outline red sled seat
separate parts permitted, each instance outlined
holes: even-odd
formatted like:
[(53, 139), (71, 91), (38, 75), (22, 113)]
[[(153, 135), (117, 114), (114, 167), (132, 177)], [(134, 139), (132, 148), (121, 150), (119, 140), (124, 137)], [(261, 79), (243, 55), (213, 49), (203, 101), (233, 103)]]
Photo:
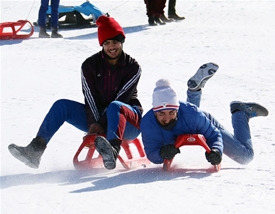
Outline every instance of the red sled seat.
[[(207, 144), (204, 136), (200, 134), (185, 134), (183, 135), (179, 135), (176, 140), (175, 145), (176, 148), (179, 148), (183, 146), (201, 146), (205, 149), (208, 154), (211, 150)], [(168, 171), (170, 169), (173, 159), (169, 160), (165, 159), (163, 165), (163, 170)], [(218, 172), (220, 170), (221, 166), (221, 164), (217, 164), (219, 165), (214, 165), (214, 171)]]
[[(97, 135), (88, 135), (83, 138), (83, 142), (82, 143), (78, 149), (73, 159), (73, 163), (75, 168), (78, 169), (84, 169), (99, 168), (104, 167), (103, 162), (101, 155), (95, 153), (96, 151), (95, 144), (94, 146), (94, 141)], [(121, 146), (122, 150), (125, 152), (126, 158), (122, 158), (121, 155), (118, 155), (118, 159), (121, 163), (124, 168), (127, 169), (140, 166), (145, 166), (151, 162), (146, 158), (146, 156), (143, 147), (139, 139), (137, 138), (133, 140), (123, 140)], [(84, 148), (88, 149), (87, 154), (86, 154), (84, 159), (80, 160), (79, 161), (80, 157), (79, 157), (82, 152)], [(139, 156), (135, 158), (131, 149), (131, 144), (136, 148)], [(120, 153), (121, 154), (122, 151)]]
[(32, 36), (34, 32), (34, 28), (32, 24), (27, 20), (19, 20), (16, 22), (8, 22), (0, 23), (0, 40), (22, 39), (26, 39)]

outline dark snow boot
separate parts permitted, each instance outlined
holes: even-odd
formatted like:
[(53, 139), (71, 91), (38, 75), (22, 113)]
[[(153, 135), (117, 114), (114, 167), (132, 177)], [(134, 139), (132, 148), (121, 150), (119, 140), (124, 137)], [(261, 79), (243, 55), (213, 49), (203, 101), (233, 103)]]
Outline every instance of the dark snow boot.
[(185, 18), (186, 17), (181, 17), (176, 14), (176, 8), (175, 10), (176, 6), (176, 0), (169, 0), (168, 9), (168, 18), (173, 19), (178, 21), (180, 20), (184, 20)]
[(261, 116), (267, 116), (268, 114), (268, 110), (263, 106), (257, 103), (252, 102), (248, 102), (232, 101), (230, 104), (230, 110), (232, 114), (233, 114), (238, 111), (242, 111), (245, 112), (248, 119), (248, 120), (251, 118)]
[(117, 139), (111, 140), (110, 141), (110, 142), (105, 138), (102, 136), (98, 136), (95, 140), (95, 146), (98, 153), (102, 156), (103, 162), (105, 168), (110, 170), (116, 168), (116, 162), (120, 149), (121, 141)]
[(52, 28), (52, 31), (51, 38), (63, 38), (63, 36), (62, 35), (58, 33), (58, 29), (56, 28)]
[(160, 17), (155, 17), (155, 22), (160, 25), (165, 25), (166, 23), (162, 21)]
[(41, 157), (43, 154), (46, 148), (46, 143), (44, 139), (40, 137), (35, 137), (28, 146), (24, 147), (18, 146), (14, 144), (10, 144), (8, 147), (9, 150), (12, 155), (17, 159), (22, 162), (26, 165), (32, 168), (36, 168), (35, 169), (39, 168)]
[(155, 21), (155, 20), (154, 16), (149, 16), (148, 21), (149, 25), (152, 26), (156, 26), (157, 24)]
[(184, 18), (186, 17), (182, 17), (178, 16), (175, 12), (175, 14), (170, 14), (167, 16), (171, 19), (177, 20), (178, 21), (186, 19)]
[(163, 22), (167, 23), (168, 22), (172, 22), (175, 20), (173, 19), (168, 18), (164, 15), (163, 14), (160, 18)]
[(50, 35), (46, 32), (46, 28), (45, 27), (41, 27), (39, 33), (39, 38), (50, 38)]

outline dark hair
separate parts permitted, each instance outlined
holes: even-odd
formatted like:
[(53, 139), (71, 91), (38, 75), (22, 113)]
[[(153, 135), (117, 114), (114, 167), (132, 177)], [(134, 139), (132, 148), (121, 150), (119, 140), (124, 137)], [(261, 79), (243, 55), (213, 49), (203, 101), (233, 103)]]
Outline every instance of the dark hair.
[(125, 38), (122, 34), (118, 34), (118, 35), (112, 38), (108, 39), (109, 40), (113, 40), (120, 41), (118, 42), (124, 43), (125, 39)]

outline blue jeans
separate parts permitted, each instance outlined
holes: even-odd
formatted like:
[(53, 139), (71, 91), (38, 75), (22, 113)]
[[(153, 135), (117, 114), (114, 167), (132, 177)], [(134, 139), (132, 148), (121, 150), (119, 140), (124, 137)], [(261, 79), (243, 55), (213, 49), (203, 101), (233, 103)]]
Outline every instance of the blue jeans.
[[(251, 137), (249, 124), (245, 112), (239, 111), (231, 115), (233, 129), (234, 131), (234, 136), (230, 133), (211, 115), (205, 112), (206, 115), (217, 128), (221, 131), (223, 140), (224, 148), (223, 153), (230, 158), (240, 164), (247, 164), (253, 160), (254, 154)], [(201, 99), (202, 91), (197, 91), (193, 92), (188, 90), (187, 93), (187, 101), (194, 104), (199, 107)]]
[[(41, 137), (45, 140), (47, 144), (62, 125), (66, 122), (72, 125), (80, 130), (84, 132), (88, 132), (89, 128), (84, 104), (74, 101), (65, 99), (61, 99), (56, 101), (52, 106), (43, 121), (38, 131), (37, 136)], [(107, 129), (106, 138), (109, 140), (118, 138), (122, 140), (123, 139), (129, 140), (134, 139), (140, 134), (140, 130), (139, 126), (141, 118), (141, 114), (138, 108), (118, 101), (114, 101), (110, 103), (107, 109)]]
[[(48, 9), (49, 4), (49, 0), (41, 0), (41, 3), (38, 16), (38, 25), (41, 27), (46, 27), (46, 13)], [(58, 11), (60, 0), (51, 0), (51, 26), (52, 28), (56, 28), (58, 27), (59, 11)]]

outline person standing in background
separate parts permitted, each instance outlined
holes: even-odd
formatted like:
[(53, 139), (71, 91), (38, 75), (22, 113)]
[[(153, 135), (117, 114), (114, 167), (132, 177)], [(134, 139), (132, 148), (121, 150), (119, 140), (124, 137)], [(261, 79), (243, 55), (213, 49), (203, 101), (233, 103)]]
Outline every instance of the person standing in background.
[(51, 28), (52, 32), (50, 36), (46, 31), (46, 13), (48, 9), (49, 4), (49, 0), (41, 0), (41, 3), (38, 15), (38, 24), (40, 28), (39, 34), (39, 38), (60, 38), (64, 37), (62, 35), (58, 33), (58, 27), (59, 11), (58, 11), (60, 0), (51, 0), (51, 6), (50, 4), (51, 10)]
[(165, 25), (165, 23), (162, 19), (163, 14), (164, 16), (164, 11), (166, 0), (144, 0), (144, 2), (146, 5), (146, 9), (147, 13), (146, 13), (148, 17), (148, 24), (151, 26), (161, 25)]
[(176, 8), (175, 10), (176, 0), (169, 0), (168, 13), (168, 19), (165, 15), (164, 9), (166, 5), (166, 0), (144, 0), (145, 5), (146, 3), (146, 8), (148, 19), (148, 23), (150, 26), (163, 25), (164, 25), (169, 22), (173, 22), (175, 20), (181, 20), (185, 19), (185, 17), (181, 17), (176, 14)]

